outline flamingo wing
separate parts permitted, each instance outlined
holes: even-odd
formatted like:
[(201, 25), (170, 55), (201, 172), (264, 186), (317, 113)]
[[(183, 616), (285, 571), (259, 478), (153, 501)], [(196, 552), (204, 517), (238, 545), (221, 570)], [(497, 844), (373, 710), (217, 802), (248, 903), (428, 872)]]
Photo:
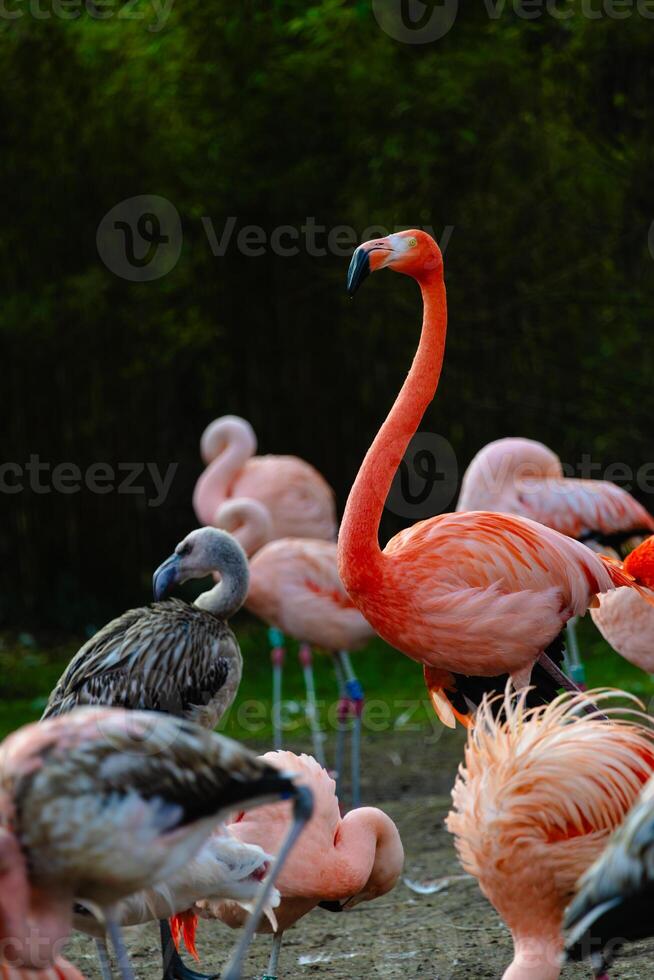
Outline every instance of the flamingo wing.
[(516, 512), (575, 538), (608, 537), (648, 533), (654, 530), (654, 518), (624, 489), (608, 481), (576, 479), (534, 479), (524, 479), (516, 489)]
[(228, 626), (202, 610), (176, 599), (172, 599), (127, 612), (105, 626), (80, 649), (66, 669), (49, 698), (43, 717), (47, 718), (66, 713), (79, 705), (110, 705), (136, 709), (164, 711), (175, 714), (188, 714), (195, 706), (207, 704), (225, 684), (231, 664), (241, 659), (235, 638)]

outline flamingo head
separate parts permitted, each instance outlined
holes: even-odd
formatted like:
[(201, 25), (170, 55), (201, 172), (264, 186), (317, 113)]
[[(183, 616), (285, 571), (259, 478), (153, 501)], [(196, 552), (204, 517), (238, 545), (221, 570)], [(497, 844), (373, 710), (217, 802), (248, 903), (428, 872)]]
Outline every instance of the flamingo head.
[(441, 251), (434, 239), (424, 231), (414, 229), (400, 232), (366, 242), (359, 246), (353, 254), (348, 273), (347, 290), (350, 296), (354, 295), (363, 281), (370, 273), (382, 268), (388, 268), (411, 276), (419, 280), (442, 270), (443, 262)]
[(159, 601), (167, 597), (177, 585), (191, 579), (201, 579), (217, 571), (222, 578), (228, 578), (242, 584), (243, 596), (247, 591), (247, 582), (249, 575), (247, 558), (243, 549), (233, 536), (225, 531), (211, 527), (205, 527), (194, 530), (179, 543), (170, 557), (158, 567), (153, 576), (153, 590), (155, 601)]

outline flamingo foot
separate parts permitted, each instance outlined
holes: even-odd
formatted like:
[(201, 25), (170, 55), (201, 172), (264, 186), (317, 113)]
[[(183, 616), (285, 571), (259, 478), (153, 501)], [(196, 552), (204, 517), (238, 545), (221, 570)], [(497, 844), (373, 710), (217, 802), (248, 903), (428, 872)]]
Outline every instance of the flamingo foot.
[(175, 946), (168, 921), (160, 920), (161, 945), (163, 964), (163, 980), (219, 980), (219, 974), (210, 975), (201, 973), (192, 969), (185, 964)]

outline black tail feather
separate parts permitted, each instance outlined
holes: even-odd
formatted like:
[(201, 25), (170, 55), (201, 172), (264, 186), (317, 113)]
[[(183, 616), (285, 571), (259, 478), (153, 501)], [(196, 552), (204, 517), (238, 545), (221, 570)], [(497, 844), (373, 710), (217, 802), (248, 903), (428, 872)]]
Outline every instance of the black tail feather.
[[(448, 691), (448, 698), (457, 711), (464, 715), (469, 712), (469, 703), (477, 708), (485, 694), (503, 694), (510, 676), (505, 674), (494, 677), (478, 677), (459, 674), (455, 674), (456, 692)], [(529, 708), (550, 703), (558, 695), (560, 690), (555, 681), (540, 664), (536, 663), (532, 671), (531, 688), (527, 696), (526, 703)], [(545, 652), (558, 667), (562, 668), (564, 657), (564, 632), (561, 632), (550, 645)], [(501, 706), (498, 702), (497, 711), (501, 711)]]

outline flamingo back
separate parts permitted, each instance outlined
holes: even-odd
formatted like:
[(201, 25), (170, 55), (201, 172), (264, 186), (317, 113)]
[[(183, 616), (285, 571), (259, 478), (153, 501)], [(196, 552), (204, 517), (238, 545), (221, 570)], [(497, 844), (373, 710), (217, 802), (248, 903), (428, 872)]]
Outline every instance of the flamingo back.
[[(314, 813), (303, 831), (298, 845), (291, 853), (276, 884), (283, 898), (322, 899), (329, 893), (327, 882), (330, 856), (333, 852), (335, 839), (341, 820), (335, 782), (312, 756), (279, 750), (266, 753), (260, 758), (274, 767), (295, 774), (297, 784), (310, 786), (314, 797)], [(277, 853), (288, 831), (292, 818), (291, 802), (285, 802), (272, 805), (264, 805), (244, 813), (239, 813), (228, 819), (228, 830), (235, 838), (250, 844), (257, 844), (269, 853)]]

